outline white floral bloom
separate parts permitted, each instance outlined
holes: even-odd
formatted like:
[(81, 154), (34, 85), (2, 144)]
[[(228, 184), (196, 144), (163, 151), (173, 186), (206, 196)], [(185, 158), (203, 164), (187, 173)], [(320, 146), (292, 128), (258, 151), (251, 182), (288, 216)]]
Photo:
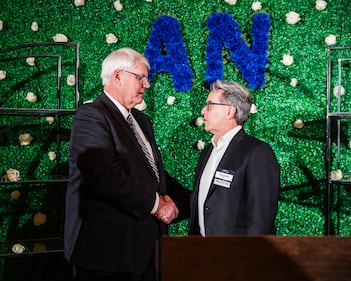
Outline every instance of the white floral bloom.
[(20, 145), (25, 146), (29, 145), (33, 139), (33, 138), (29, 133), (25, 133), (20, 135), (19, 136), (19, 141)]
[(56, 34), (53, 38), (54, 42), (68, 42), (68, 38), (63, 34), (58, 34), (60, 33)]
[(286, 22), (289, 24), (293, 24), (291, 25), (295, 24), (300, 21), (300, 17), (298, 13), (292, 11), (286, 14)]
[(335, 86), (333, 90), (333, 93), (335, 97), (338, 97), (339, 96), (339, 92), (341, 97), (342, 96), (345, 94), (345, 88), (342, 86)]
[(335, 170), (337, 171), (331, 171), (330, 174), (330, 178), (333, 180), (341, 180), (342, 178), (342, 171), (339, 169)]
[(257, 113), (258, 112), (257, 107), (255, 104), (252, 104), (250, 109), (250, 113), (253, 114)]
[(38, 32), (39, 27), (37, 22), (32, 22), (31, 26), (31, 30), (36, 32), (37, 30)]
[(51, 150), (48, 154), (48, 158), (52, 161), (54, 161), (56, 158), (56, 153), (52, 151)]
[(27, 57), (26, 60), (27, 64), (31, 66), (34, 66), (35, 64), (35, 57)]
[(327, 4), (327, 2), (323, 0), (317, 0), (315, 6), (316, 9), (320, 11), (324, 10), (326, 8)]
[(135, 108), (139, 110), (140, 111), (145, 110), (147, 107), (147, 105), (145, 101), (143, 99), (141, 103), (136, 105)]
[(74, 2), (75, 6), (79, 7), (80, 6), (84, 6), (85, 4), (85, 0), (74, 0)]
[(167, 99), (167, 104), (169, 105), (173, 105), (176, 99), (174, 96), (169, 96)]
[(262, 9), (262, 5), (261, 2), (257, 1), (255, 2), (253, 2), (251, 6), (251, 7), (253, 11), (257, 11)]
[(25, 251), (25, 247), (21, 244), (17, 243), (12, 245), (12, 249), (13, 253), (17, 254), (21, 254)]
[(144, 0), (147, 2), (151, 3), (153, 1), (151, 0)]
[(18, 170), (11, 168), (7, 170), (5, 175), (4, 176), (5, 179), (9, 181), (16, 181), (20, 180), (20, 172)]
[(3, 21), (0, 20), (0, 31), (3, 30)]
[(200, 139), (197, 143), (197, 149), (200, 150), (204, 150), (205, 146), (205, 143), (201, 140)]
[(114, 34), (110, 33), (106, 35), (106, 41), (108, 44), (112, 44), (117, 43), (118, 39)]
[(74, 86), (76, 83), (75, 75), (71, 75), (73, 74), (67, 76), (67, 85), (72, 86)]
[(329, 46), (334, 45), (336, 42), (336, 36), (331, 34), (329, 35), (325, 38), (325, 43)]
[(300, 129), (304, 127), (304, 124), (302, 120), (300, 119), (296, 119), (298, 120), (294, 121), (293, 126), (298, 129)]
[(54, 121), (54, 117), (52, 116), (48, 116), (47, 115), (46, 120), (49, 124), (52, 124)]
[(295, 78), (291, 78), (290, 84), (292, 87), (296, 87), (298, 84), (298, 80)]
[(123, 6), (119, 0), (118, 0), (114, 2), (114, 7), (117, 11), (121, 11), (123, 8)]
[(4, 80), (6, 77), (6, 73), (7, 75), (6, 71), (2, 70), (0, 70), (0, 80)]
[(223, 0), (230, 5), (235, 5), (237, 1), (238, 0)]
[(36, 95), (32, 92), (28, 92), (26, 98), (29, 102), (33, 102), (33, 103), (37, 101), (37, 95)]
[(287, 66), (289, 66), (293, 64), (294, 60), (293, 56), (286, 54), (284, 54), (283, 56), (283, 60), (282, 58), (281, 63), (282, 63)]
[(204, 118), (202, 117), (198, 117), (195, 122), (195, 125), (199, 127), (203, 125), (204, 123)]

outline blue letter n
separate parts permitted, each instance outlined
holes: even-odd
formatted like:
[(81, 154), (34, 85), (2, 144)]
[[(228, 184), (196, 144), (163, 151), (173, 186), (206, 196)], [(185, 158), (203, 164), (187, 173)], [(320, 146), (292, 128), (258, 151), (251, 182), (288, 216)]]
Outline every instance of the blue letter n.
[(207, 65), (206, 76), (208, 86), (217, 79), (223, 80), (222, 45), (229, 50), (230, 56), (233, 61), (240, 71), (248, 86), (253, 89), (257, 89), (265, 84), (266, 80), (265, 76), (266, 66), (268, 62), (268, 41), (270, 26), (270, 19), (269, 15), (262, 13), (256, 13), (253, 19), (252, 34), (253, 41), (251, 50), (241, 38), (241, 31), (233, 17), (225, 13), (215, 13), (207, 19), (207, 25), (210, 31), (208, 42), (206, 58)]

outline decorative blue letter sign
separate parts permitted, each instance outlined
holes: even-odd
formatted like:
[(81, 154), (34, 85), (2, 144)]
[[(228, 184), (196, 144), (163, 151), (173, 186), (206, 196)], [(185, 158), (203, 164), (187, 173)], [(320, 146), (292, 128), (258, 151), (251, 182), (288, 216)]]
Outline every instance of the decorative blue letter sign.
[[(164, 15), (163, 15), (154, 22), (148, 45), (146, 46), (145, 57), (149, 60), (151, 68), (149, 74), (151, 81), (155, 72), (168, 72), (172, 74), (174, 88), (178, 91), (187, 91), (191, 89), (193, 84), (192, 79), (193, 75), (190, 68), (187, 58), (187, 54), (185, 50), (185, 45), (182, 38), (180, 25), (177, 19)], [(166, 51), (169, 55), (163, 55)]]
[(270, 26), (270, 19), (269, 15), (262, 13), (256, 13), (253, 19), (252, 34), (253, 39), (251, 51), (241, 37), (241, 31), (233, 17), (229, 14), (217, 12), (208, 18), (207, 23), (210, 33), (208, 40), (206, 59), (207, 64), (206, 79), (208, 85), (218, 79), (223, 80), (222, 45), (229, 50), (230, 57), (239, 68), (243, 77), (251, 89), (256, 89), (264, 85), (266, 81), (265, 74), (266, 66), (268, 62), (268, 41)]

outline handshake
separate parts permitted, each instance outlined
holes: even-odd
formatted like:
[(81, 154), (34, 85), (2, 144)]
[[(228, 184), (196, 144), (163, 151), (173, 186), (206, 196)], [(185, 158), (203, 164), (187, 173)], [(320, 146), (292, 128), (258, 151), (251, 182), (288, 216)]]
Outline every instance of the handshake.
[(161, 221), (166, 224), (170, 224), (172, 221), (178, 217), (179, 211), (173, 200), (167, 195), (160, 195), (159, 198), (159, 204), (156, 213), (153, 215)]

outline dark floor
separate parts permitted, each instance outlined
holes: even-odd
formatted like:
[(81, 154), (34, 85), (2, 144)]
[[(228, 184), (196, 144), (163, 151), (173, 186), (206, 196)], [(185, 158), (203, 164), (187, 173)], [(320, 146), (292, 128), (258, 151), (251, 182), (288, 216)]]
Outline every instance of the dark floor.
[(0, 260), (0, 281), (70, 281), (72, 274), (72, 269), (70, 265), (68, 265), (63, 256), (63, 251), (58, 253), (54, 253), (38, 254), (22, 256), (17, 256), (2, 258)]

